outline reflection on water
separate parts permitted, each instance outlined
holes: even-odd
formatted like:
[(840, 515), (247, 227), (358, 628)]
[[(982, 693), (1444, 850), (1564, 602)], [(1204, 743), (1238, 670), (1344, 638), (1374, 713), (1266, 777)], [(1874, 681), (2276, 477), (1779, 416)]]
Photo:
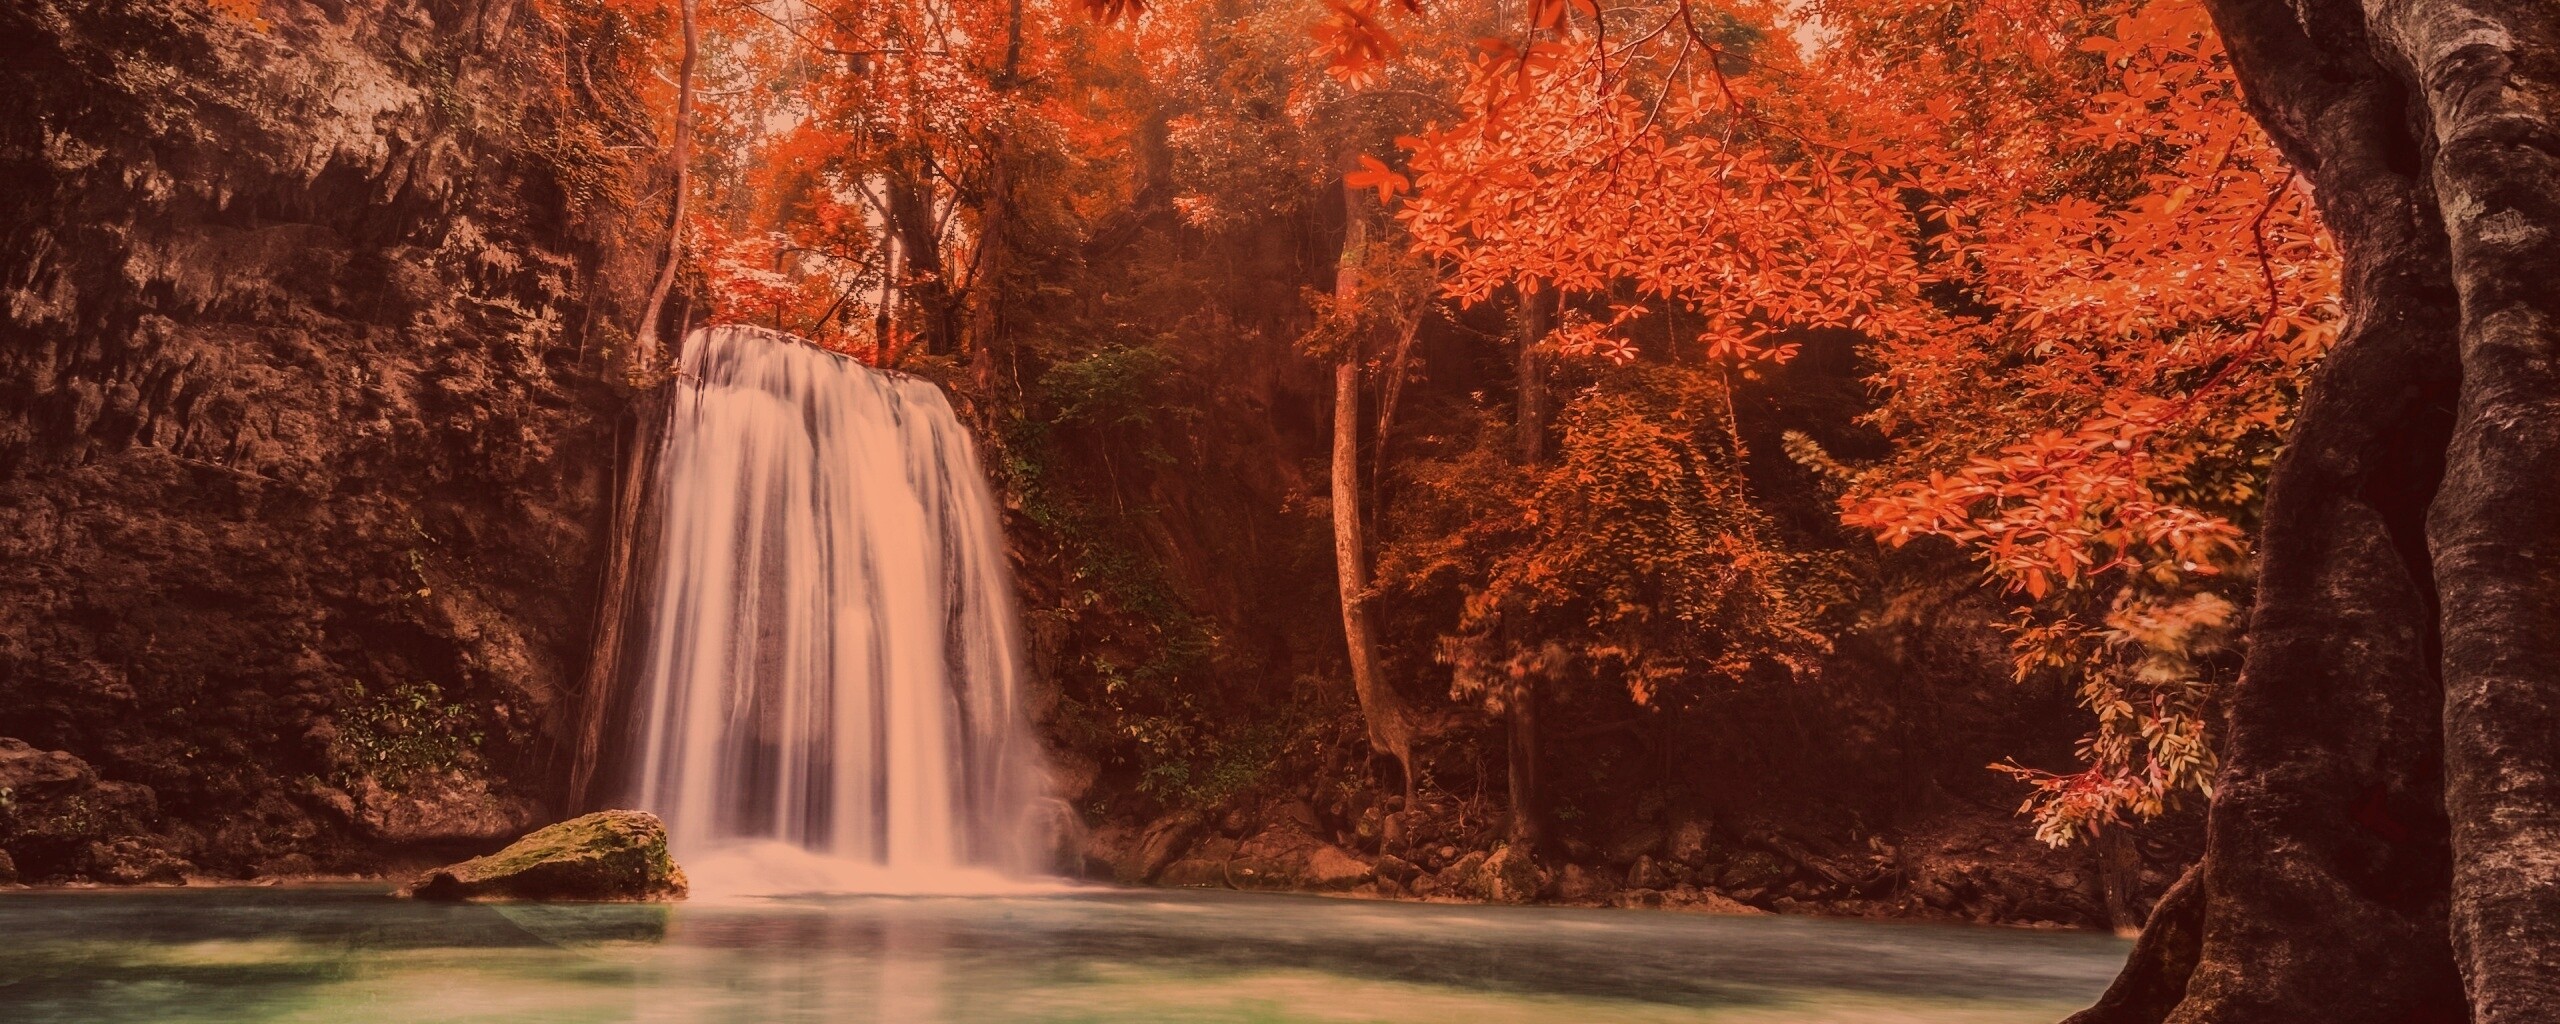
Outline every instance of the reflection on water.
[(1931, 1024), (2051, 1021), (2094, 998), (2121, 961), (2126, 946), (2112, 937), (1921, 925), (1646, 912), (1392, 904), (1211, 892), (1100, 890), (1026, 897), (839, 897), (679, 905), (434, 905), (391, 900), (370, 887), (0, 893), (0, 1021), (93, 1024), (156, 1022), (665, 1022), (1093, 1022), (1643, 1022)]

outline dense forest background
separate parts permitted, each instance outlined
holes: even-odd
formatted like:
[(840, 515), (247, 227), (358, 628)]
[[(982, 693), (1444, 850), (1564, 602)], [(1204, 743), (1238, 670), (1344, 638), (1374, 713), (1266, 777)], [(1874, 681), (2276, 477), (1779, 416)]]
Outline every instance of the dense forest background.
[[(689, 324), (757, 322), (945, 385), (973, 423), (1006, 504), (1059, 793), (1083, 825), (1066, 865), (1127, 881), (1365, 888), (1389, 894), (1687, 904), (2129, 926), (2201, 848), (2214, 694), (2233, 671), (2256, 496), (2301, 376), (2334, 328), (2334, 283), (2302, 190), (2246, 120), (2200, 13), (2141, 5), (1825, 4), (1821, 40), (1755, 6), (1163, 4), (1143, 14), (1006, 0), (867, 5), (488, 0), (29, 2), (0, 13), (0, 69), (20, 107), (0, 123), (0, 546), (0, 757), (18, 782), (0, 837), (15, 877), (114, 881), (367, 870), (491, 843), (565, 809), (612, 566), (613, 510), (672, 344)], [(690, 203), (672, 262), (668, 210), (679, 187)]]

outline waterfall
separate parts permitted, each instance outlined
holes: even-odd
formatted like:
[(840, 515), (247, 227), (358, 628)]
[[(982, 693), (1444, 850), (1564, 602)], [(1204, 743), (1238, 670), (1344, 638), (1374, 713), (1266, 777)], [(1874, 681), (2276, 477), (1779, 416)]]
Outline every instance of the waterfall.
[(686, 337), (655, 473), (656, 542), (638, 571), (629, 794), (662, 817), (698, 890), (942, 890), (1040, 870), (1042, 771), (1021, 704), (1022, 673), (1009, 570), (994, 504), (969, 438), (940, 390), (922, 379), (882, 372), (773, 331), (717, 326)]

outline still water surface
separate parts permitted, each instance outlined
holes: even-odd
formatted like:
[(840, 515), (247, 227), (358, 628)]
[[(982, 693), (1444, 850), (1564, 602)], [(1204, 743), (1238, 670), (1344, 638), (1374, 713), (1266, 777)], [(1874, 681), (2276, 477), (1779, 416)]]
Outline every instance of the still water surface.
[(2113, 937), (1915, 924), (1654, 912), (1373, 903), (1290, 896), (1162, 890), (1079, 890), (1065, 895), (955, 898), (827, 897), (677, 905), (429, 906), (390, 899), (377, 887), (0, 892), (0, 1020), (25, 1024), (204, 1022), (463, 1024), (882, 1022), (893, 1024), (1212, 1022), (1350, 1022), (1833, 1024), (1999, 1024), (2053, 1021), (2095, 997), (2121, 962), (2127, 946)]

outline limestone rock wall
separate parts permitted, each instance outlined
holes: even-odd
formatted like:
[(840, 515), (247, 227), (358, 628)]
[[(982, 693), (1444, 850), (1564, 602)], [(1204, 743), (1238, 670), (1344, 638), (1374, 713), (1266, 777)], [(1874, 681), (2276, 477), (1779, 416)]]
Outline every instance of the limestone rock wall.
[[(0, 735), (73, 756), (105, 780), (144, 791), (115, 827), (207, 874), (360, 869), (398, 845), (487, 842), (531, 825), (545, 802), (552, 731), (582, 667), (624, 394), (604, 379), (615, 297), (640, 273), (612, 242), (632, 224), (633, 167), (615, 152), (648, 152), (648, 123), (631, 98), (592, 94), (562, 62), (566, 32), (521, 0), (265, 0), (253, 18), (190, 0), (14, 0), (0, 11), (0, 370)], [(106, 868), (52, 849), (18, 867), (38, 879), (93, 876)]]

